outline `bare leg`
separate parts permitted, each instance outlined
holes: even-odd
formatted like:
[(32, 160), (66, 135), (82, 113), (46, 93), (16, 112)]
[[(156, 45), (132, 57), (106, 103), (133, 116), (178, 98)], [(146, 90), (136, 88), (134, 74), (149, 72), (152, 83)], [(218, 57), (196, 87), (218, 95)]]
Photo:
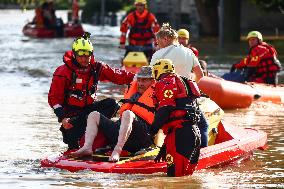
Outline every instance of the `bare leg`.
[(70, 154), (77, 157), (92, 155), (93, 152), (92, 149), (93, 142), (96, 136), (97, 136), (99, 123), (100, 119), (100, 113), (95, 111), (92, 111), (88, 116), (87, 121), (87, 125), (85, 135), (85, 141), (83, 147), (76, 151)]
[(128, 110), (125, 110), (122, 115), (120, 128), (119, 132), (118, 141), (109, 159), (109, 161), (119, 161), (121, 151), (127, 140), (132, 130), (132, 124), (135, 117), (135, 115), (132, 111)]

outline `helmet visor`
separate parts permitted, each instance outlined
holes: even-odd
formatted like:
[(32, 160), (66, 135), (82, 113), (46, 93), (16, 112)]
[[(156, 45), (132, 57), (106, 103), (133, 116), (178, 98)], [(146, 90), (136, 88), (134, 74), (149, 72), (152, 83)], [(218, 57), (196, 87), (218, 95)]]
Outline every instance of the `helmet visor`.
[(78, 50), (80, 51), (76, 51), (76, 55), (79, 56), (91, 56), (92, 54), (92, 52), (88, 51)]

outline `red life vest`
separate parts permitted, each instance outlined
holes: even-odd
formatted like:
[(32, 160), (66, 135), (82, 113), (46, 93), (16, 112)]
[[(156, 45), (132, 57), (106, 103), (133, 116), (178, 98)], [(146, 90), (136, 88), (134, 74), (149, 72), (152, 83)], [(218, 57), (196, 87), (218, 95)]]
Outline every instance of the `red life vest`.
[[(193, 81), (187, 78), (175, 75), (176, 74), (169, 74), (166, 78), (160, 79), (162, 80), (158, 82), (166, 83), (164, 84), (169, 86), (167, 88), (166, 86), (167, 91), (161, 91), (163, 94), (158, 95), (160, 96), (159, 99), (163, 95), (166, 99), (169, 95), (168, 99), (173, 99), (170, 101), (168, 101), (170, 106), (172, 106), (172, 102), (174, 99), (175, 103), (175, 107), (174, 109), (170, 114), (170, 116), (167, 122), (162, 128), (165, 133), (167, 133), (169, 128), (178, 128), (182, 127), (181, 123), (185, 121), (195, 121), (192, 119), (196, 119), (193, 117), (196, 113), (200, 113), (198, 111), (198, 106), (196, 100), (196, 98), (200, 96), (200, 92), (198, 87), (196, 83)], [(168, 106), (164, 102), (163, 106)], [(159, 88), (161, 87), (163, 86), (159, 86)]]
[[(266, 48), (268, 52), (266, 53), (261, 57), (258, 58), (260, 58), (259, 62), (256, 67), (256, 72), (254, 77), (259, 77), (264, 79), (265, 80), (267, 78), (275, 77), (276, 73), (280, 71), (281, 69), (281, 65), (278, 59), (277, 58), (277, 53), (275, 49), (270, 45), (266, 43), (262, 42), (259, 46), (262, 46)], [(251, 52), (253, 49), (252, 47)]]
[(137, 88), (138, 86), (137, 81), (133, 81), (131, 84), (130, 88), (125, 92), (123, 100), (120, 101), (124, 103), (121, 107), (119, 111), (120, 112), (120, 116), (122, 116), (122, 113), (126, 110), (130, 110), (136, 114), (138, 116), (144, 120), (149, 124), (152, 124), (154, 119), (154, 114), (155, 108), (152, 96), (153, 96), (153, 88), (154, 84), (147, 89), (136, 101), (130, 99), (137, 93)]
[(75, 60), (68, 58), (70, 57), (64, 57), (63, 60), (65, 64), (72, 72), (71, 78), (71, 83), (69, 87), (67, 93), (66, 91), (65, 103), (70, 106), (80, 107), (80, 108), (84, 107), (93, 103), (95, 99), (91, 96), (96, 93), (97, 87), (97, 85), (102, 66), (102, 64), (98, 62), (94, 64), (90, 64), (88, 68), (83, 68), (81, 69), (78, 67), (73, 66), (74, 62), (73, 61)]
[(133, 16), (131, 17), (133, 20), (134, 25), (131, 26), (129, 34), (129, 44), (132, 45), (142, 45), (152, 44), (154, 40), (155, 37), (152, 25), (153, 24), (150, 18), (150, 16), (153, 16), (148, 11), (139, 16), (137, 14), (135, 10), (132, 14)]

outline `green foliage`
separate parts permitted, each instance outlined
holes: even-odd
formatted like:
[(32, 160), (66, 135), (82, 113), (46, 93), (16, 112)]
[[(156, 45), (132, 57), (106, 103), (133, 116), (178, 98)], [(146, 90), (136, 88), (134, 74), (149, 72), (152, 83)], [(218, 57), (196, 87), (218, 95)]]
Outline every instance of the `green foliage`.
[(252, 3), (258, 6), (262, 9), (266, 11), (273, 11), (282, 12), (280, 13), (284, 14), (284, 0), (250, 0)]

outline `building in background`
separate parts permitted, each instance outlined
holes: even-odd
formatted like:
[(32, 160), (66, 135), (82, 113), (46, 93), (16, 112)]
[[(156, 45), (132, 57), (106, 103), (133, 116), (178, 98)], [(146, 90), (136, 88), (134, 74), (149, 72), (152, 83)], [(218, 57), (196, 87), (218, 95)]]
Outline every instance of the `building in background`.
[(172, 27), (176, 29), (183, 28), (188, 29), (192, 35), (193, 38), (198, 38), (199, 34), (199, 20), (197, 10), (195, 6), (194, 0), (150, 0), (152, 1), (148, 1), (149, 7), (149, 8), (155, 15), (156, 16), (159, 23), (169, 22)]

